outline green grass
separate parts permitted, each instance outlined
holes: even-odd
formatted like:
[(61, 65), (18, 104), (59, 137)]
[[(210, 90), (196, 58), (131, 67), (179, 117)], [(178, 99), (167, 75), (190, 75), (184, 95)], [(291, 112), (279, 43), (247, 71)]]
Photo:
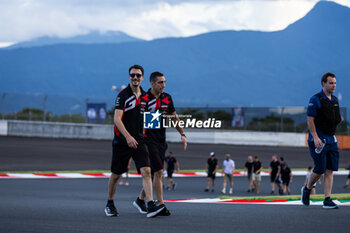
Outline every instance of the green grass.
[[(300, 200), (301, 196), (299, 195), (290, 195), (286, 196), (248, 196), (243, 197), (231, 196), (221, 196), (218, 198), (223, 199), (238, 200), (240, 199), (255, 200), (263, 199), (270, 200), (286, 200), (291, 201), (296, 200)], [(334, 200), (350, 200), (350, 194), (348, 193), (341, 193), (339, 194), (332, 194), (331, 197)], [(323, 201), (324, 199), (324, 194), (315, 194), (317, 195), (312, 195), (310, 196), (310, 200), (315, 201)]]

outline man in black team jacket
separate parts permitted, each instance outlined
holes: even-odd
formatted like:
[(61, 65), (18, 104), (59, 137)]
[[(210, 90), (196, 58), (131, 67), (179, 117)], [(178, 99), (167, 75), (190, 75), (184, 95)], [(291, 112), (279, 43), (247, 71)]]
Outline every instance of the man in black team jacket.
[[(170, 214), (169, 210), (165, 207), (163, 199), (162, 180), (163, 169), (164, 165), (165, 153), (167, 149), (166, 136), (165, 129), (161, 123), (160, 129), (145, 129), (145, 133), (146, 141), (149, 151), (152, 173), (154, 174), (153, 183), (158, 202), (158, 206), (165, 208), (158, 215), (169, 216)], [(171, 117), (172, 121), (176, 122), (179, 120), (176, 114), (173, 102), (171, 96), (164, 92), (165, 84), (165, 78), (163, 74), (159, 72), (153, 72), (150, 76), (150, 82), (152, 87), (141, 99), (141, 111), (151, 112), (155, 112), (158, 110), (162, 117), (167, 115)], [(143, 200), (145, 194), (144, 189), (141, 192), (141, 198), (139, 198), (132, 204), (139, 210), (140, 214), (145, 212), (145, 206)], [(184, 129), (177, 125), (176, 128), (181, 135), (181, 139), (184, 144), (184, 151), (187, 147), (187, 141), (183, 130)]]
[(154, 217), (165, 208), (156, 205), (153, 200), (151, 173), (147, 147), (144, 141), (143, 128), (143, 116), (140, 111), (140, 99), (144, 92), (140, 85), (144, 77), (144, 69), (138, 65), (134, 65), (129, 68), (129, 74), (130, 84), (118, 94), (115, 105), (114, 123), (115, 123), (114, 131), (113, 150), (111, 169), (112, 174), (109, 180), (108, 189), (108, 201), (105, 210), (105, 214), (108, 216), (117, 216), (119, 215), (113, 201), (118, 179), (127, 170), (130, 157), (132, 157), (138, 170), (140, 170), (142, 175), (142, 182), (148, 202), (148, 206), (146, 210), (147, 217)]

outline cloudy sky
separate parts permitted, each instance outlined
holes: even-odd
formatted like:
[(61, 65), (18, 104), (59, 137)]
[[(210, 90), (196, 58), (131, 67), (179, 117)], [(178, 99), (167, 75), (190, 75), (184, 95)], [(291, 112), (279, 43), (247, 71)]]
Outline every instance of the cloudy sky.
[[(184, 37), (217, 30), (240, 30), (245, 29), (267, 31), (281, 30), (302, 17), (316, 4), (318, 0), (218, 0), (176, 0), (166, 0), (162, 1), (150, 0), (0, 0), (0, 47), (16, 42), (29, 40), (41, 36), (48, 36), (69, 37), (81, 34), (85, 34), (92, 30), (98, 30), (102, 32), (110, 30), (122, 31), (132, 36), (148, 40), (166, 37)], [(350, 0), (335, 0), (340, 4), (350, 6)]]

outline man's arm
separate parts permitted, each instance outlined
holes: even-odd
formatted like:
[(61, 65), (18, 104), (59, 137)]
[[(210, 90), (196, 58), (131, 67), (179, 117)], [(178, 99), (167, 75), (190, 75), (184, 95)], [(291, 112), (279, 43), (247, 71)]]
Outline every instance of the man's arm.
[(314, 139), (314, 143), (316, 148), (321, 148), (322, 146), (322, 142), (320, 138), (318, 136), (316, 131), (316, 127), (314, 121), (315, 118), (311, 116), (307, 116), (307, 121), (309, 130)]
[(179, 163), (180, 162), (176, 161), (176, 169), (178, 173), (180, 169), (179, 167)]
[(256, 173), (257, 174), (262, 171), (263, 167), (261, 165), (260, 169), (257, 170)]
[(279, 177), (281, 169), (281, 167), (282, 166), (278, 165), (278, 170), (276, 176), (277, 177)]
[[(180, 127), (179, 124), (176, 124), (176, 128), (179, 133), (180, 133), (182, 142), (183, 142), (184, 146), (184, 150), (186, 150), (187, 146), (187, 139), (184, 132), (183, 128)], [(178, 122), (179, 120), (179, 119), (175, 111), (168, 115), (172, 116), (171, 117), (171, 120), (174, 122)]]
[(136, 149), (138, 144), (136, 140), (132, 137), (126, 129), (122, 121), (123, 111), (124, 110), (116, 109), (115, 111), (114, 118), (114, 122), (118, 129), (126, 139), (127, 143), (129, 147), (134, 148)]

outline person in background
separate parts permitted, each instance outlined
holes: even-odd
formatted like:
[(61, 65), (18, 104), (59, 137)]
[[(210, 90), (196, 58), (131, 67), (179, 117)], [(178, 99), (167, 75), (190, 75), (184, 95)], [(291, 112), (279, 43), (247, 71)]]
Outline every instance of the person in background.
[(281, 178), (283, 183), (283, 193), (288, 195), (290, 194), (290, 190), (289, 185), (292, 181), (292, 174), (291, 170), (285, 161), (283, 157), (280, 157), (281, 174)]
[(255, 194), (259, 194), (260, 183), (261, 181), (261, 176), (260, 172), (261, 172), (263, 168), (258, 156), (255, 156), (254, 159), (253, 166), (253, 170), (252, 177), (254, 184), (256, 188), (255, 192), (257, 193)]
[(214, 192), (215, 190), (215, 184), (216, 172), (218, 168), (218, 162), (216, 158), (215, 157), (215, 153), (213, 152), (210, 153), (210, 157), (207, 161), (206, 167), (207, 175), (207, 180), (205, 192), (209, 192), (210, 182), (211, 179), (212, 181), (212, 187), (211, 192)]
[[(130, 168), (131, 162), (132, 161), (130, 157), (130, 159), (128, 165), (127, 171), (124, 173), (126, 175), (125, 182), (125, 186), (129, 186), (129, 181), (128, 172)], [(122, 177), (121, 175), (119, 185), (122, 186), (124, 185), (123, 179), (123, 175)]]
[(244, 172), (247, 172), (248, 181), (249, 183), (249, 187), (247, 192), (251, 192), (255, 190), (255, 188), (252, 178), (253, 159), (254, 158), (250, 155), (248, 156), (248, 160), (245, 164), (244, 168)]
[(279, 194), (282, 195), (283, 193), (283, 189), (279, 179), (280, 175), (280, 169), (281, 171), (280, 163), (278, 160), (276, 155), (273, 155), (272, 158), (272, 160), (270, 164), (270, 172), (271, 190), (271, 194), (274, 194), (275, 188), (275, 183), (276, 183), (279, 189)]
[(175, 190), (176, 186), (176, 184), (173, 179), (173, 174), (176, 167), (176, 171), (179, 172), (179, 163), (173, 155), (173, 152), (169, 152), (168, 156), (165, 158), (165, 162), (167, 167), (167, 173), (168, 179), (167, 190), (170, 190), (170, 185), (172, 185), (172, 190)]
[(223, 167), (222, 172), (224, 173), (223, 186), (222, 193), (225, 194), (226, 192), (226, 185), (227, 179), (229, 180), (230, 184), (229, 194), (232, 194), (233, 188), (233, 175), (235, 167), (235, 163), (234, 162), (231, 158), (230, 154), (226, 154), (225, 156), (225, 160), (223, 162)]

